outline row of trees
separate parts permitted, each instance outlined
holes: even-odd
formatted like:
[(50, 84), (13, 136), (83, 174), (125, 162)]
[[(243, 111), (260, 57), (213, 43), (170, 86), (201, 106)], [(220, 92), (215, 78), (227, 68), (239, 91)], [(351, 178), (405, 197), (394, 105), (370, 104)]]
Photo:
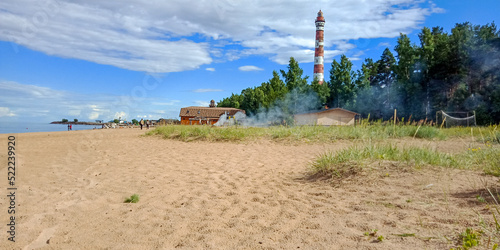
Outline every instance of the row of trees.
[[(458, 24), (448, 33), (439, 27), (422, 29), (418, 36), (420, 41), (419, 45), (414, 44), (407, 35), (401, 34), (394, 49), (397, 54), (396, 58), (389, 49), (385, 49), (378, 61), (366, 58), (360, 70), (354, 71), (352, 62), (343, 54), (338, 61), (333, 59), (329, 80), (320, 86), (315, 79), (308, 85), (308, 77), (303, 75), (303, 71), (292, 57), (286, 71), (274, 72), (271, 79), (257, 87), (244, 89), (240, 94), (233, 94), (219, 102), (217, 106), (241, 108), (251, 115), (270, 108), (279, 100), (284, 100), (288, 93), (298, 93), (297, 100), (289, 100), (301, 104), (301, 94), (315, 93), (318, 102), (308, 106), (318, 109), (325, 104), (331, 107), (341, 107), (355, 111), (366, 117), (370, 113), (372, 117), (387, 119), (391, 117), (394, 109), (398, 109), (398, 114), (416, 119), (434, 119), (436, 111), (443, 110), (450, 112), (469, 112), (476, 111), (478, 124), (500, 123), (500, 33), (495, 24), (480, 25)], [(295, 112), (290, 110), (289, 115)]]

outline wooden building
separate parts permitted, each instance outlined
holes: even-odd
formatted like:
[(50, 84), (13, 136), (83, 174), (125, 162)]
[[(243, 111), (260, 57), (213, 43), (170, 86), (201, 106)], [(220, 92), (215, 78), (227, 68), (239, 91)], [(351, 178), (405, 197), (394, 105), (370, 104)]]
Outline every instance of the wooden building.
[(318, 111), (307, 113), (298, 114), (294, 115), (295, 123), (297, 125), (321, 125), (325, 126), (340, 125), (355, 125), (356, 120), (356, 116), (359, 116), (359, 114), (351, 111), (340, 108), (335, 108), (331, 109), (326, 109)]
[(181, 124), (184, 125), (206, 125), (204, 124), (212, 125), (216, 123), (223, 114), (227, 114), (229, 117), (233, 117), (237, 112), (241, 112), (245, 115), (245, 111), (240, 109), (224, 107), (215, 107), (215, 102), (212, 100), (209, 107), (203, 107), (193, 106), (189, 107), (181, 108), (180, 112)]

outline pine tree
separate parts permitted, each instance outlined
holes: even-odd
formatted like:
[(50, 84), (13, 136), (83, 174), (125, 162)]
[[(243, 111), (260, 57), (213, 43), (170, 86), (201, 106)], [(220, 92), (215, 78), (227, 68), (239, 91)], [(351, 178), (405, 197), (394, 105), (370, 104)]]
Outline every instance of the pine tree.
[(364, 63), (362, 64), (362, 68), (360, 74), (358, 74), (360, 83), (358, 84), (361, 86), (372, 86), (379, 85), (377, 81), (376, 80), (378, 68), (378, 64), (375, 62), (370, 58), (366, 58)]
[(352, 63), (345, 55), (341, 55), (340, 63), (334, 59), (332, 63), (332, 67), (330, 71), (330, 80), (328, 84), (330, 91), (329, 103), (336, 107), (345, 107), (350, 105), (355, 98), (356, 89), (355, 74), (352, 68)]
[(328, 86), (328, 84), (319, 84), (319, 81), (316, 79), (315, 78), (311, 84), (311, 87), (315, 92), (318, 96), (319, 100), (319, 104), (322, 106), (327, 104), (327, 101), (330, 95), (330, 90)]
[(288, 91), (292, 91), (294, 89), (299, 89), (301, 92), (308, 85), (307, 82), (308, 76), (302, 77), (303, 73), (303, 71), (299, 66), (298, 62), (292, 57), (291, 57), (289, 61), (288, 70), (286, 73), (284, 70), (281, 70), (281, 73), (284, 79), (285, 84), (288, 89)]

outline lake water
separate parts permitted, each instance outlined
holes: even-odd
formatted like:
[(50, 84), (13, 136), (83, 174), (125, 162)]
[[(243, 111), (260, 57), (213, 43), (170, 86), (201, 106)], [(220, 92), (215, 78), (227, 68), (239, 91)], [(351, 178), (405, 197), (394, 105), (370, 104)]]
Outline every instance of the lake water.
[[(67, 124), (57, 124), (43, 123), (25, 122), (27, 123), (19, 122), (12, 122), (8, 123), (2, 122), (0, 125), (0, 134), (13, 134), (17, 133), (40, 132), (50, 132), (63, 131), (67, 131)], [(97, 128), (101, 128), (101, 126), (89, 125), (72, 125), (72, 130), (87, 130)]]

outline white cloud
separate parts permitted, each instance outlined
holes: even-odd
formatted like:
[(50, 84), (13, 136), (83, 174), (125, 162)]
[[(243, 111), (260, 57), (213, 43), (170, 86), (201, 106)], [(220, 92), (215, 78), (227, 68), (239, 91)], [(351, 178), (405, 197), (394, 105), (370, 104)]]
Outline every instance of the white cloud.
[(0, 117), (8, 117), (17, 116), (12, 112), (11, 112), (9, 108), (5, 107), (0, 107)]
[(224, 90), (221, 89), (197, 89), (190, 91), (192, 92), (199, 93), (214, 92), (220, 92)]
[[(120, 5), (112, 6), (108, 4), (86, 4), (60, 0), (56, 1), (46, 1), (35, 4), (27, 0), (22, 0), (13, 2), (1, 1), (0, 9), (6, 10), (0, 16), (0, 39), (10, 41), (48, 54), (62, 57), (75, 58), (137, 71), (158, 72), (174, 72), (195, 69), (201, 65), (213, 62), (208, 52), (208, 43), (199, 43), (185, 39), (176, 39), (172, 41), (165, 39), (171, 32), (161, 23), (161, 19), (153, 17), (148, 17), (147, 12), (151, 12), (155, 6), (145, 4), (143, 9), (139, 0), (134, 3), (138, 5), (135, 13)], [(135, 5), (132, 0), (128, 6)], [(175, 19), (174, 15), (169, 19)], [(182, 25), (176, 22), (176, 26)]]
[(88, 116), (88, 117), (90, 120), (94, 120), (99, 118), (99, 113), (97, 112), (91, 112)]
[(263, 69), (256, 66), (248, 65), (246, 66), (242, 66), (238, 68), (241, 71), (262, 71)]
[(114, 116), (115, 119), (119, 119), (121, 118), (122, 120), (126, 120), (127, 116), (127, 115), (128, 114), (123, 111), (119, 111), (121, 112), (116, 112)]
[(206, 68), (207, 71), (215, 72), (215, 68)]
[(251, 55), (262, 55), (284, 65), (292, 55), (300, 62), (313, 62), (315, 28), (314, 21), (318, 8), (322, 8), (326, 20), (325, 29), (325, 50), (345, 52), (353, 47), (347, 41), (362, 38), (394, 37), (418, 28), (429, 14), (443, 12), (433, 2), (418, 0), (318, 0), (313, 4), (306, 4), (302, 1), (227, 0), (205, 1), (152, 1), (142, 0), (112, 1), (88, 0), (84, 2), (68, 0), (50, 0), (34, 3), (28, 0), (0, 1), (0, 40), (10, 41), (47, 54), (70, 58), (75, 58), (137, 71), (160, 72), (172, 72), (196, 69), (202, 65), (222, 60), (232, 60)]
[(193, 102), (196, 103), (197, 106), (207, 107), (209, 106), (209, 102), (205, 101), (202, 101), (198, 100)]
[(392, 45), (390, 43), (386, 42), (382, 42), (378, 44), (377, 47), (389, 47)]
[(168, 102), (152, 102), (151, 105), (164, 106), (171, 106), (176, 104), (180, 102), (179, 100), (172, 100)]
[(350, 56), (349, 57), (350, 60), (353, 61), (357, 61), (361, 60), (361, 57), (364, 53), (364, 51), (358, 51), (358, 52)]

